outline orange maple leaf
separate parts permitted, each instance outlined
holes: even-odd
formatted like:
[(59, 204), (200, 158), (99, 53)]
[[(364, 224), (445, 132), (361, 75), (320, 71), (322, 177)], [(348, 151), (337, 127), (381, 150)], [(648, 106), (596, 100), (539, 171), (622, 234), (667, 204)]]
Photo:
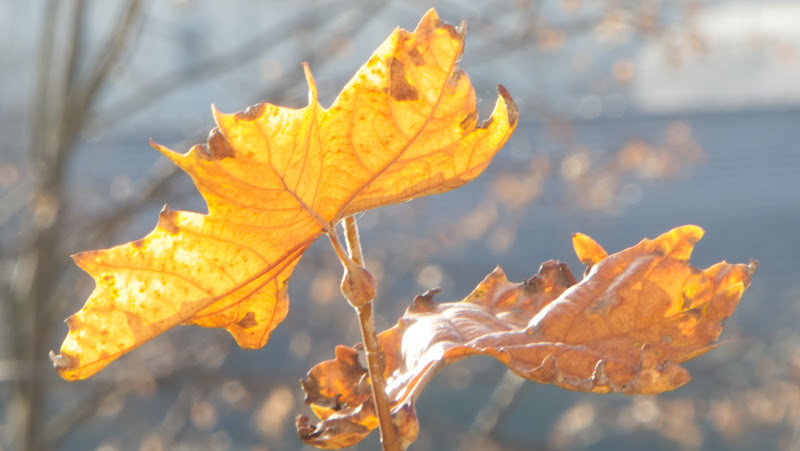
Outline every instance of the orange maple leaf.
[(478, 126), (475, 93), (467, 75), (456, 67), (465, 41), (461, 30), (441, 22), (433, 9), (426, 14), (414, 32), (398, 29), (384, 42), (348, 84), (328, 110), (318, 104), (316, 88), (308, 66), (304, 67), (310, 90), (309, 107), (290, 109), (263, 103), (231, 116), (212, 109), (218, 127), (210, 132), (207, 144), (197, 145), (183, 156), (157, 144), (152, 144), (191, 176), (208, 205), (209, 215), (163, 208), (156, 229), (141, 240), (108, 249), (77, 254), (74, 261), (94, 278), (97, 286), (82, 309), (66, 321), (70, 329), (58, 355), (51, 355), (61, 377), (72, 380), (89, 377), (115, 359), (177, 324), (190, 324), (228, 329), (242, 348), (258, 348), (266, 344), (272, 330), (284, 319), (288, 308), (287, 283), (295, 265), (311, 243), (345, 217), (358, 212), (456, 188), (478, 176), (509, 137), (517, 122), (517, 110), (504, 87), (497, 87), (500, 95), (491, 118)]
[[(577, 233), (572, 240), (579, 259), (588, 266), (584, 279), (577, 283), (566, 265), (552, 261), (544, 263), (535, 277), (522, 283), (510, 283), (500, 268), (491, 273), (462, 302), (437, 304), (432, 299), (438, 289), (417, 297), (397, 324), (378, 336), (386, 364), (387, 393), (396, 427), (406, 442), (413, 441), (419, 428), (413, 404), (426, 384), (443, 366), (473, 355), (492, 355), (520, 376), (541, 383), (551, 383), (570, 390), (600, 393), (621, 392), (628, 394), (658, 393), (678, 388), (691, 380), (688, 372), (678, 364), (713, 349), (726, 319), (733, 313), (758, 264), (738, 264), (718, 263), (702, 271), (689, 264), (690, 253), (704, 232), (698, 226), (683, 226), (610, 256), (589, 237)], [(356, 349), (340, 345), (336, 350), (336, 358), (316, 365), (302, 382), (308, 404), (323, 422), (312, 426), (305, 417), (298, 418), (298, 434), (307, 443), (326, 448), (339, 448), (357, 443), (377, 425), (366, 370), (359, 364)]]

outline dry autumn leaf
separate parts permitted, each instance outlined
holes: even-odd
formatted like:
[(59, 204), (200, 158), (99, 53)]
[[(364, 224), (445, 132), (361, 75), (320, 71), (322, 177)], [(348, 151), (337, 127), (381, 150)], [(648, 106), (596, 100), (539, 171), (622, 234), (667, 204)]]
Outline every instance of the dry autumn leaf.
[(159, 145), (153, 145), (191, 176), (208, 205), (208, 215), (164, 208), (154, 231), (141, 240), (107, 249), (76, 254), (75, 262), (95, 279), (97, 286), (82, 309), (66, 321), (70, 329), (58, 355), (51, 355), (61, 377), (72, 380), (89, 377), (115, 359), (177, 324), (190, 324), (227, 329), (244, 349), (264, 346), (272, 330), (283, 320), (288, 310), (287, 282), (302, 253), (321, 235), (331, 230), (340, 219), (358, 212), (456, 188), (479, 175), (511, 134), (518, 120), (515, 106), (504, 88), (498, 87), (500, 95), (491, 118), (478, 126), (475, 94), (467, 75), (456, 67), (465, 43), (461, 29), (444, 24), (431, 9), (412, 33), (398, 28), (356, 74), (328, 110), (318, 103), (315, 83), (306, 65), (305, 70), (310, 90), (309, 106), (296, 110), (263, 103), (233, 115), (212, 110), (218, 127), (210, 132), (207, 144), (197, 145), (183, 156)]
[[(473, 355), (491, 355), (522, 377), (541, 383), (552, 383), (565, 389), (598, 393), (621, 392), (629, 394), (658, 393), (678, 388), (690, 380), (689, 373), (679, 364), (713, 348), (727, 318), (733, 313), (758, 264), (718, 263), (702, 271), (689, 264), (690, 253), (704, 232), (698, 226), (683, 226), (610, 256), (588, 236), (576, 234), (573, 240), (578, 258), (589, 267), (583, 280), (576, 282), (566, 265), (551, 261), (544, 263), (535, 277), (523, 283), (510, 283), (500, 268), (488, 275), (466, 299), (455, 303), (435, 304), (432, 291), (417, 297), (396, 326), (378, 335), (386, 363), (387, 392), (395, 425), (406, 442), (414, 441), (418, 428), (413, 403), (429, 380), (445, 365)], [(307, 402), (322, 422), (312, 426), (305, 417), (298, 418), (298, 433), (306, 443), (325, 448), (339, 448), (356, 443), (376, 427), (367, 372), (358, 362), (357, 350), (339, 345), (334, 360), (325, 361), (312, 368), (303, 384)]]

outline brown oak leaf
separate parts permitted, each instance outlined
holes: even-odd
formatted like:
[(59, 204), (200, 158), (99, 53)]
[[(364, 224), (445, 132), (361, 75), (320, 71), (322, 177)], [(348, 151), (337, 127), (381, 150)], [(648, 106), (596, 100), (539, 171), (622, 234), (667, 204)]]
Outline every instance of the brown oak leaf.
[[(630, 394), (660, 393), (680, 387), (691, 379), (680, 363), (712, 350), (727, 318), (733, 313), (758, 264), (754, 260), (747, 264), (718, 263), (702, 271), (689, 264), (690, 255), (703, 230), (688, 224), (609, 256), (594, 240), (579, 233), (572, 238), (578, 258), (588, 266), (584, 279), (577, 283), (566, 265), (552, 261), (544, 263), (536, 276), (522, 283), (510, 283), (500, 267), (490, 274), (461, 302), (438, 304), (433, 301), (436, 289), (417, 297), (397, 324), (378, 336), (386, 363), (387, 395), (392, 406), (393, 421), (406, 442), (413, 441), (419, 428), (414, 411), (414, 402), (432, 377), (446, 365), (473, 355), (492, 355), (521, 377), (542, 383), (551, 383), (570, 390), (600, 393), (619, 392)], [(312, 368), (303, 384), (307, 402), (322, 422), (312, 426), (306, 417), (298, 418), (298, 433), (303, 440), (316, 446), (337, 448), (354, 444), (376, 427), (367, 373), (359, 363), (356, 349), (338, 346), (335, 360), (325, 361)]]

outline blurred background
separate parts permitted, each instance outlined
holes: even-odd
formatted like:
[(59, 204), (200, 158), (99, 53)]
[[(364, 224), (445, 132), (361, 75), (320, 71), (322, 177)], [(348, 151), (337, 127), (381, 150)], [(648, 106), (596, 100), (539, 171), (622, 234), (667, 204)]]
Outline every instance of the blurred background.
[[(411, 30), (432, 5), (446, 22), (468, 22), (467, 46), (461, 66), (472, 77), (484, 118), (495, 102), (497, 82), (507, 87), (519, 106), (521, 121), (515, 134), (481, 178), (459, 190), (369, 212), (359, 217), (368, 266), (379, 281), (378, 328), (390, 327), (418, 293), (440, 285), (439, 301), (458, 301), (498, 264), (514, 282), (531, 277), (543, 261), (556, 258), (583, 272), (571, 249), (571, 233), (583, 231), (612, 253), (682, 224), (696, 223), (708, 231), (692, 257), (698, 268), (720, 261), (761, 260), (752, 285), (723, 333), (724, 345), (687, 365), (695, 379), (687, 387), (659, 396), (590, 395), (522, 381), (491, 358), (475, 358), (447, 367), (424, 392), (417, 405), (422, 428), (413, 450), (455, 449), (542, 450), (800, 449), (800, 283), (794, 271), (800, 244), (800, 3), (792, 1), (594, 0), (420, 1), (147, 1), (37, 0), (0, 3), (0, 326), (0, 450), (303, 450), (293, 428), (296, 414), (309, 414), (297, 381), (315, 363), (332, 357), (334, 346), (360, 341), (356, 319), (338, 291), (341, 267), (325, 239), (315, 244), (300, 262), (290, 283), (291, 310), (264, 350), (242, 351), (225, 331), (180, 326), (132, 352), (87, 381), (68, 383), (58, 378), (46, 355), (59, 347), (68, 329), (62, 321), (82, 306), (94, 283), (70, 261), (69, 254), (138, 239), (154, 228), (161, 206), (205, 212), (205, 205), (189, 179), (148, 146), (149, 137), (181, 152), (204, 139), (213, 125), (209, 105), (230, 113), (262, 101), (293, 107), (306, 106), (307, 90), (300, 63), (307, 60), (317, 80), (322, 104), (328, 106), (349, 78), (397, 25)], [(378, 449), (376, 432), (357, 449)]]

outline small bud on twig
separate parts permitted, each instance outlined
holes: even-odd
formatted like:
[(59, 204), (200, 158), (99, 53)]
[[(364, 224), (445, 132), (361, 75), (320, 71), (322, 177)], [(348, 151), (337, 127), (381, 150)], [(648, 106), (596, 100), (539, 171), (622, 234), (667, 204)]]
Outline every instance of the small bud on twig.
[(359, 308), (372, 301), (376, 295), (376, 283), (375, 279), (367, 269), (354, 263), (347, 264), (341, 284), (341, 290), (348, 303), (355, 308)]

